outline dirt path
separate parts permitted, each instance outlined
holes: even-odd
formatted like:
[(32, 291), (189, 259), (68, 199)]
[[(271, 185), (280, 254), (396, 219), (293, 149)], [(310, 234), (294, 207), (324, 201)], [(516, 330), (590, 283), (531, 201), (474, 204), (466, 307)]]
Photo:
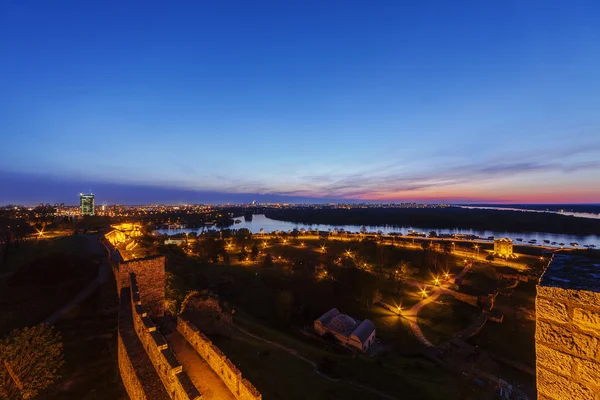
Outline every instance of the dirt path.
[(174, 332), (166, 336), (167, 341), (179, 361), (197, 389), (200, 391), (203, 399), (234, 400), (235, 398), (224, 383), (214, 372), (208, 364), (197, 353), (178, 332)]

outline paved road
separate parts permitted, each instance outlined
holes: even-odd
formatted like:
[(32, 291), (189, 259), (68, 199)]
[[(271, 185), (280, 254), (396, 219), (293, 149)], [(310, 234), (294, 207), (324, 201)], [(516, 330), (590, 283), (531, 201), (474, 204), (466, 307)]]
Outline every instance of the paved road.
[(200, 392), (203, 399), (235, 400), (235, 398), (224, 383), (215, 373), (207, 363), (197, 353), (189, 343), (177, 332), (173, 332), (165, 337), (169, 345), (182, 365), (185, 373), (187, 373), (195, 386)]

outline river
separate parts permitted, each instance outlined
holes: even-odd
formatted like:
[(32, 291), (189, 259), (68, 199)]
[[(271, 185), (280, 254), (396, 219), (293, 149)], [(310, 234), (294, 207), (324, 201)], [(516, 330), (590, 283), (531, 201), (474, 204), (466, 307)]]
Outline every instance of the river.
[[(594, 245), (600, 249), (600, 236), (594, 235), (586, 235), (582, 236), (536, 232), (518, 233), (520, 232), (510, 232), (484, 231), (468, 229), (440, 229), (433, 227), (422, 227), (408, 226), (404, 227), (390, 226), (365, 226), (369, 232), (376, 232), (380, 230), (384, 233), (401, 233), (404, 235), (410, 230), (421, 232), (427, 232), (434, 231), (440, 234), (461, 234), (474, 235), (484, 238), (491, 236), (496, 238), (505, 237), (512, 239), (515, 244), (519, 244), (516, 238), (521, 238), (524, 245), (531, 240), (536, 240), (538, 244), (549, 246), (553, 245), (544, 243), (543, 240), (548, 240), (557, 244), (553, 246), (559, 248), (558, 243), (564, 243), (566, 248), (571, 248), (570, 243), (577, 243), (581, 246), (586, 245)], [(290, 231), (295, 228), (300, 229), (307, 229), (324, 231), (338, 229), (343, 229), (349, 232), (360, 232), (361, 226), (357, 225), (347, 225), (305, 224), (275, 220), (268, 218), (262, 214), (254, 215), (252, 220), (248, 221), (243, 217), (238, 218), (241, 222), (230, 227), (234, 229), (248, 228), (252, 233), (260, 233), (261, 228), (266, 232), (270, 232), (283, 230)], [(201, 232), (202, 228), (198, 229), (157, 229), (156, 232), (171, 235), (181, 233)]]

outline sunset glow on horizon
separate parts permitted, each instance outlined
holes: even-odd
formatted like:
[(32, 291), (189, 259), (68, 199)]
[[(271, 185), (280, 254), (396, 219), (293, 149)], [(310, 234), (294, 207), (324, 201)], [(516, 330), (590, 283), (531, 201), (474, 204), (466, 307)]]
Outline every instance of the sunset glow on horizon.
[(305, 202), (347, 201), (483, 203), (600, 203), (600, 81), (597, 67), (600, 63), (600, 5), (593, 2), (577, 8), (564, 3), (549, 7), (523, 2), (500, 4), (472, 2), (462, 7), (441, 1), (436, 5), (391, 2), (368, 8), (355, 4), (288, 3), (233, 7), (193, 3), (174, 8), (151, 2), (129, 7), (73, 2), (69, 4), (1, 4), (0, 50), (8, 62), (1, 62), (0, 130), (5, 151), (0, 159), (0, 183), (12, 189), (0, 194), (0, 203), (76, 202), (75, 193), (93, 190), (103, 202), (129, 204), (144, 202), (201, 203), (254, 201)]

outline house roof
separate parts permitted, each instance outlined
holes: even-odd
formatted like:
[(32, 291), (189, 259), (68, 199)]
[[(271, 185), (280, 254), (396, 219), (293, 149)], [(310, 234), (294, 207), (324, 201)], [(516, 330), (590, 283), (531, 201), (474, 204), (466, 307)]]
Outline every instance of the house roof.
[(369, 337), (375, 330), (375, 326), (370, 320), (366, 319), (352, 332), (352, 335), (357, 337), (360, 341), (361, 343), (365, 343)]
[(347, 315), (343, 314), (339, 314), (334, 317), (331, 320), (328, 324), (328, 328), (343, 335), (347, 337), (351, 335), (358, 325), (358, 323), (353, 318)]

